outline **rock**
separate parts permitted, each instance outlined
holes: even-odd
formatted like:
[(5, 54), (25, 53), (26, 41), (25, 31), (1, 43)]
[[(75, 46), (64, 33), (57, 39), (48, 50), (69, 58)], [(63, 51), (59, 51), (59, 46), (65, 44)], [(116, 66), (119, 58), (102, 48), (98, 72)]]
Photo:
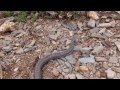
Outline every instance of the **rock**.
[(54, 40), (57, 40), (57, 37), (59, 36), (55, 35), (49, 35), (50, 38)]
[(9, 31), (13, 31), (11, 30), (15, 27), (15, 23), (13, 22), (8, 21), (10, 20), (6, 20), (0, 27), (0, 33), (3, 33)]
[(76, 63), (75, 57), (74, 59), (72, 56), (73, 55), (70, 55), (65, 57), (68, 62), (73, 65)]
[(26, 45), (26, 47), (31, 47), (35, 44), (35, 40), (32, 40), (30, 44)]
[(62, 71), (66, 73), (69, 73), (70, 70), (67, 68), (63, 68)]
[(115, 77), (116, 73), (110, 69), (109, 69), (106, 71), (107, 75), (108, 80), (109, 79), (113, 79)]
[(33, 47), (25, 48), (23, 49), (25, 53), (33, 50), (37, 47), (35, 46), (31, 46)]
[(71, 64), (67, 62), (65, 62), (65, 64), (69, 69), (71, 66)]
[(84, 57), (79, 59), (79, 62), (83, 64), (90, 63), (94, 63), (95, 61), (94, 56), (91, 55), (90, 57)]
[(116, 72), (120, 73), (120, 68), (118, 67), (112, 67), (111, 69)]
[(101, 27), (106, 28), (111, 27), (115, 27), (115, 23), (116, 25), (115, 21), (111, 21), (110, 23), (101, 23), (96, 27)]
[(120, 14), (120, 11), (115, 11), (119, 14)]
[(19, 47), (16, 51), (16, 54), (20, 54), (24, 52), (23, 50), (24, 49), (20, 47), (20, 49)]
[(87, 66), (80, 66), (79, 69), (81, 72), (88, 72), (89, 70)]
[(77, 79), (84, 79), (84, 76), (80, 75), (82, 74), (77, 73), (76, 76)]
[(97, 54), (97, 55), (103, 51), (104, 47), (101, 45), (99, 46), (94, 47), (94, 50), (92, 52), (93, 54)]
[(93, 19), (98, 20), (99, 18), (97, 14), (97, 12), (93, 11), (89, 11), (87, 14), (87, 16)]
[(97, 71), (96, 70), (95, 77), (100, 78), (101, 77), (100, 72), (101, 71)]
[(60, 79), (64, 79), (63, 75), (61, 75), (57, 78)]
[(117, 42), (114, 42), (120, 52), (120, 42), (116, 41)]
[(95, 57), (95, 60), (98, 62), (103, 62), (107, 61), (107, 59), (103, 57)]
[(107, 62), (103, 62), (103, 67), (106, 69), (110, 68), (109, 67)]
[(78, 22), (77, 24), (79, 29), (82, 31), (84, 29), (82, 28), (83, 26), (82, 22)]
[(75, 74), (68, 74), (68, 77), (71, 79), (76, 79), (76, 78)]
[(37, 25), (39, 26), (36, 26), (36, 30), (40, 30), (41, 29), (41, 25)]
[(53, 75), (57, 77), (57, 75), (58, 77), (60, 73), (59, 72), (56, 68), (53, 68), (52, 73)]
[(95, 27), (96, 28), (93, 28), (89, 30), (91, 34), (92, 33), (96, 33), (99, 32), (99, 28)]
[(12, 47), (10, 46), (6, 46), (1, 49), (6, 52), (10, 52), (12, 49)]
[(63, 26), (68, 29), (73, 31), (77, 29), (78, 27), (78, 25), (74, 22), (68, 22), (70, 23), (65, 22), (61, 24), (63, 25)]
[(75, 67), (74, 67), (76, 72), (79, 71), (80, 66), (79, 68), (79, 66), (80, 64), (78, 60), (76, 64), (75, 63)]
[(118, 58), (116, 56), (112, 56), (111, 58), (110, 56), (109, 62), (112, 63), (117, 63), (118, 62)]
[(95, 20), (91, 19), (89, 20), (87, 25), (92, 28), (96, 27), (95, 26)]

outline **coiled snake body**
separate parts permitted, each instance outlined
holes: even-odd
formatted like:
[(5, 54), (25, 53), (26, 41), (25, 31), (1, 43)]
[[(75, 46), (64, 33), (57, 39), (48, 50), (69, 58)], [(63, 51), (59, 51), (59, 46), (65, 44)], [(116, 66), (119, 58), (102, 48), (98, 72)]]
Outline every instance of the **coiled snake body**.
[(53, 60), (64, 57), (71, 53), (73, 51), (75, 42), (75, 35), (74, 35), (71, 41), (71, 43), (69, 49), (65, 50), (61, 52), (51, 54), (45, 57), (40, 60), (39, 59), (35, 66), (35, 79), (42, 79), (42, 74), (41, 70), (42, 72), (42, 68), (48, 61)]

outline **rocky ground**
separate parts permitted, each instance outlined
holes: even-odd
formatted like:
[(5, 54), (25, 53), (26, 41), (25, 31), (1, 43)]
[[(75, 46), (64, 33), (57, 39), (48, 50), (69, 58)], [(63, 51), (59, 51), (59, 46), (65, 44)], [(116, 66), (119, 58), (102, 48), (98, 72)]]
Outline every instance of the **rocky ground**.
[(66, 26), (62, 25), (63, 20), (61, 19), (47, 19), (40, 17), (35, 21), (31, 23), (31, 19), (27, 18), (26, 22), (20, 22), (14, 21), (14, 17), (9, 16), (11, 17), (1, 18), (0, 21), (0, 78), (3, 79), (33, 79), (34, 77), (34, 68), (36, 63), (38, 59), (36, 59), (37, 57), (42, 58), (47, 55), (51, 53), (58, 52), (65, 49), (69, 48), (69, 44), (71, 43), (71, 39), (73, 35), (74, 29), (72, 30), (68, 29), (70, 28), (78, 28), (77, 36), (76, 41), (76, 45), (74, 49), (74, 52), (64, 58), (58, 59), (53, 61), (52, 59), (48, 64), (46, 64), (43, 68), (43, 79), (119, 79), (120, 77), (120, 38), (120, 12), (118, 11), (100, 11), (96, 12), (90, 11), (85, 15), (79, 16), (79, 18), (75, 20), (71, 20), (64, 24)]

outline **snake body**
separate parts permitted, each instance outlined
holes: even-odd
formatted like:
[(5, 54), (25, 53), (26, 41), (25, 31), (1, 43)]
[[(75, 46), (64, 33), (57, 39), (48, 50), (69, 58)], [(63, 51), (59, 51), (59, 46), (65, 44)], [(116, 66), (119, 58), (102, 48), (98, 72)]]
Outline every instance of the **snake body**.
[(66, 50), (64, 50), (61, 52), (51, 54), (46, 56), (40, 60), (39, 59), (35, 66), (35, 79), (42, 79), (42, 67), (51, 60), (55, 60), (59, 58), (62, 58), (66, 56), (72, 52), (74, 48), (75, 40), (75, 39), (74, 35), (71, 41), (70, 47)]

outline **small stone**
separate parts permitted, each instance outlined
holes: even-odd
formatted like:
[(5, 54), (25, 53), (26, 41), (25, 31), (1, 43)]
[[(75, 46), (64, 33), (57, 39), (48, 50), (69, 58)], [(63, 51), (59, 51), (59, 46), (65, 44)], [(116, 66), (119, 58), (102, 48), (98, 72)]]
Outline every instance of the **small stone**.
[(113, 79), (115, 77), (116, 73), (110, 69), (109, 69), (106, 71), (107, 75), (108, 80), (109, 79)]
[(90, 27), (94, 28), (95, 26), (95, 20), (91, 19), (89, 20), (87, 25)]
[(79, 62), (83, 64), (90, 63), (94, 63), (95, 61), (94, 56), (91, 55), (90, 57), (84, 57), (79, 59)]
[(14, 69), (14, 72), (18, 71), (19, 68), (18, 67)]
[(76, 78), (75, 74), (68, 74), (68, 77), (71, 79), (76, 79)]
[(59, 71), (55, 68), (53, 68), (52, 73), (53, 75), (57, 77), (58, 75), (59, 77)]
[(62, 72), (69, 73), (70, 70), (67, 68), (63, 68), (62, 70), (64, 71)]
[(107, 61), (107, 59), (103, 57), (95, 57), (96, 61), (99, 62), (103, 62)]
[(111, 58), (110, 56), (109, 62), (112, 63), (117, 63), (118, 62), (118, 58), (116, 56), (112, 56)]
[(106, 69), (110, 68), (109, 67), (107, 62), (103, 62), (103, 67)]
[(57, 78), (60, 79), (64, 79), (63, 75), (61, 75)]
[(81, 72), (88, 72), (89, 70), (87, 66), (80, 66), (79, 69)]
[(100, 71), (97, 71), (95, 74), (96, 77), (99, 78), (101, 77)]
[(82, 28), (83, 26), (82, 22), (78, 22), (77, 24), (79, 29), (82, 31), (84, 29)]
[(114, 42), (120, 52), (120, 42), (116, 41), (117, 42)]
[(77, 73), (76, 76), (77, 79), (84, 79), (84, 76), (80, 75), (82, 74)]
[(94, 50), (92, 52), (93, 54), (97, 54), (97, 55), (103, 51), (104, 47), (101, 45), (99, 46), (94, 47)]
[(89, 30), (91, 34), (92, 33), (96, 33), (99, 32), (99, 28), (95, 27), (96, 28), (93, 28)]
[(10, 46), (6, 46), (1, 49), (6, 52), (10, 52), (12, 49), (12, 47)]
[(54, 40), (57, 40), (57, 37), (59, 36), (55, 35), (49, 35), (50, 38)]
[(36, 26), (36, 30), (40, 30), (41, 29), (41, 25), (37, 25), (39, 26)]
[(99, 18), (97, 12), (93, 11), (89, 11), (87, 14), (87, 16), (93, 19), (98, 20)]
[(74, 59), (70, 54), (69, 56), (67, 56), (65, 57), (68, 62), (73, 65), (76, 63), (75, 57)]
[(23, 50), (24, 49), (20, 47), (20, 49), (19, 47), (16, 51), (16, 54), (20, 54), (24, 52)]
[(111, 69), (116, 72), (120, 73), (120, 68), (118, 67), (112, 67)]
[(115, 27), (115, 23), (116, 25), (115, 21), (111, 21), (110, 23), (101, 23), (96, 27), (101, 27), (106, 28), (111, 27)]

